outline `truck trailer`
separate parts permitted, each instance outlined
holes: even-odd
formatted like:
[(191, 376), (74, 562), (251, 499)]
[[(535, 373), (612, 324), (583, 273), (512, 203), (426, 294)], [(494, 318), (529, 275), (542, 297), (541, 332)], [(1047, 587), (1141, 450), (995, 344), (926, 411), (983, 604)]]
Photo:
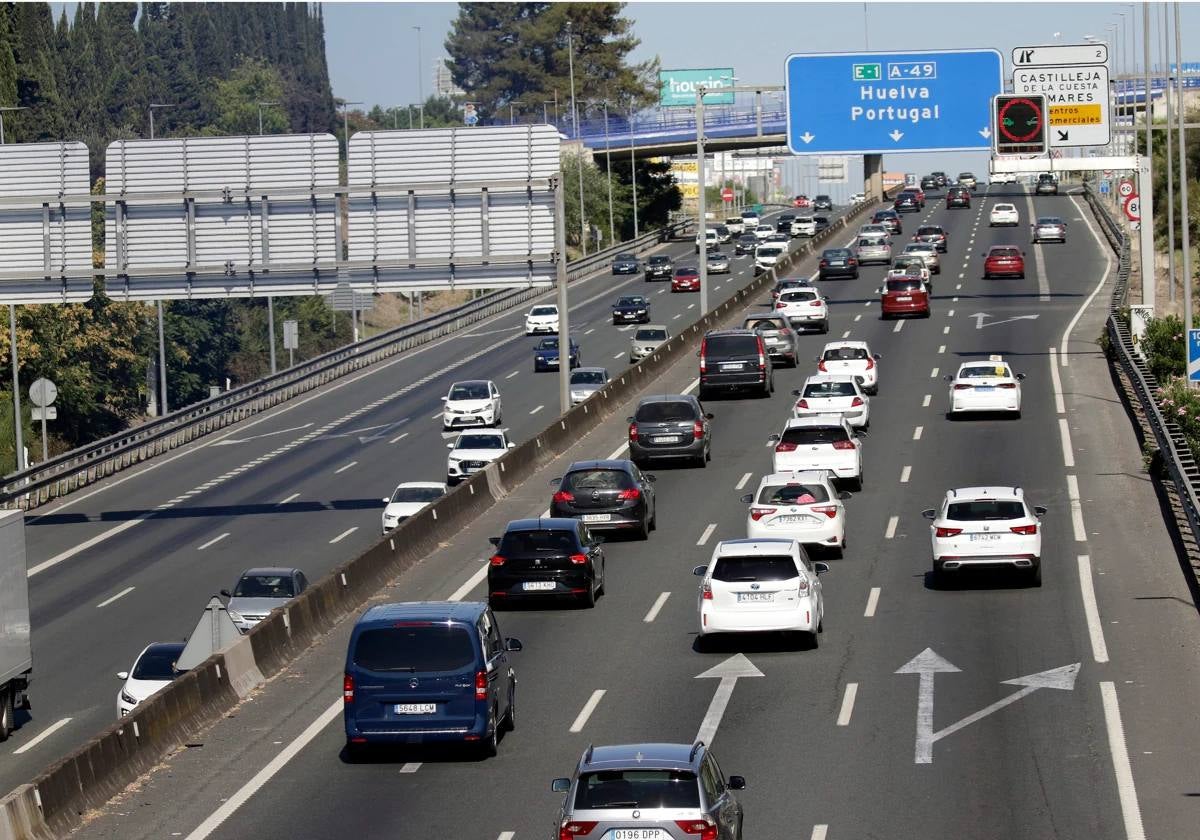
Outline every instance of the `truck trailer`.
[(24, 530), (24, 516), (21, 510), (0, 510), (0, 742), (7, 740), (14, 728), (16, 709), (29, 709), (27, 694), (32, 672), (28, 583)]

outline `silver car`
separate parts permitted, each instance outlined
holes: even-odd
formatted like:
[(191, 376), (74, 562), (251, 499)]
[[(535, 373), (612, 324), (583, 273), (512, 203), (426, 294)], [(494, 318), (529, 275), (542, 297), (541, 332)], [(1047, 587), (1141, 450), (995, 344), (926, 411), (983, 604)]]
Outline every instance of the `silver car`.
[(639, 327), (631, 340), (630, 357), (630, 364), (636, 363), (652, 353), (660, 346), (671, 338), (670, 333), (665, 325), (650, 324)]
[(734, 775), (727, 778), (702, 740), (693, 745), (653, 743), (595, 747), (589, 746), (579, 761), (573, 777), (553, 780), (552, 791), (566, 794), (559, 813), (559, 837), (587, 836), (609, 840), (656, 838), (660, 840), (694, 840), (701, 836), (724, 840), (741, 839), (743, 828), (743, 809), (734, 792), (745, 789), (745, 778)]
[(286, 567), (259, 567), (246, 570), (239, 579), (232, 593), (224, 589), (220, 593), (229, 599), (226, 606), (230, 618), (242, 633), (247, 632), (266, 617), (273, 610), (283, 605), (303, 592), (308, 587), (308, 582), (302, 570)]
[(925, 263), (925, 267), (929, 269), (932, 274), (940, 274), (940, 258), (936, 247), (933, 243), (919, 242), (907, 244), (902, 253), (906, 255), (915, 255), (921, 257)]
[(728, 255), (720, 251), (708, 252), (707, 259), (707, 270), (709, 274), (730, 273), (730, 260)]
[(569, 384), (571, 403), (573, 407), (585, 401), (609, 383), (610, 377), (607, 369), (600, 367), (580, 367), (571, 372)]
[(892, 254), (892, 249), (889, 238), (877, 235), (861, 236), (857, 241), (855, 255), (860, 265), (864, 265), (869, 262), (882, 263), (886, 264), (891, 262)]
[(799, 335), (786, 317), (771, 314), (769, 315), (752, 315), (745, 318), (741, 328), (752, 330), (761, 335), (771, 357), (785, 362), (791, 367), (797, 367), (799, 355)]

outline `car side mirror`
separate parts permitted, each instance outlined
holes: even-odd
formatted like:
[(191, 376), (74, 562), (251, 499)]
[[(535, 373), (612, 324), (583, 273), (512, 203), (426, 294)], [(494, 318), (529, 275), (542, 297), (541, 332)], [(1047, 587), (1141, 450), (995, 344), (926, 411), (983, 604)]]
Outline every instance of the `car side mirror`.
[(771, 434), (767, 439), (767, 443), (778, 443), (781, 439), (778, 434)]
[(1022, 251), (1021, 254), (1023, 257), (1026, 256), (1026, 252)]
[(922, 512), (922, 516), (928, 520), (932, 520), (936, 518), (936, 511), (933, 509), (927, 509)]
[(390, 498), (388, 497), (382, 497), (381, 501), (385, 503), (386, 504), (390, 503)]
[(851, 499), (853, 494), (848, 491), (843, 490), (838, 493), (837, 498), (840, 500), (845, 501)]
[(804, 395), (802, 389), (793, 389), (791, 393), (793, 396), (800, 397)]
[(881, 360), (883, 355), (876, 353), (874, 355), (873, 353), (873, 358), (877, 361)]
[(854, 436), (857, 438), (864, 438), (869, 437), (869, 433), (863, 429), (854, 429)]
[(634, 421), (634, 417), (630, 416), (626, 418), (626, 422), (631, 423), (635, 422)]
[(884, 287), (880, 287), (877, 291), (876, 293), (880, 295), (882, 295), (886, 294), (886, 290)]
[(454, 443), (452, 442), (446, 444), (446, 448), (449, 449), (453, 449), (454, 447)]
[(130, 673), (126, 671), (121, 672), (117, 672), (116, 677), (120, 680), (124, 681), (128, 679)]
[(741, 503), (746, 504), (751, 504), (754, 498), (753, 494), (747, 494), (740, 496)]
[(707, 565), (698, 565), (693, 568), (693, 575), (703, 577), (707, 570)]
[(504, 650), (511, 652), (519, 652), (523, 650), (523, 644), (519, 639), (513, 638), (506, 638), (504, 642)]
[(822, 561), (815, 561), (813, 564), (814, 571), (819, 575), (826, 573), (830, 571), (830, 566), (826, 563)]
[(657, 481), (656, 475), (652, 474), (644, 474), (644, 476), (649, 482), (653, 483)]
[(1034, 506), (1034, 512), (1037, 517), (1043, 517), (1047, 512), (1047, 508), (1043, 506)]
[(510, 442), (506, 445), (508, 449), (512, 449), (516, 448), (516, 444), (514, 442)]
[(442, 398), (441, 396), (441, 401), (446, 402), (448, 401), (448, 396), (443, 396)]
[(744, 777), (737, 775), (733, 775), (728, 778), (727, 787), (731, 790), (738, 791), (746, 789), (746, 781)]
[(494, 536), (488, 538), (489, 543), (495, 547), (498, 547), (501, 541), (501, 537)]
[(231, 593), (226, 589), (222, 589), (219, 594), (228, 599), (232, 598)]
[(1019, 373), (1015, 376), (1019, 381), (1023, 381), (1026, 377), (1027, 376), (1023, 373)]
[(698, 349), (695, 354), (698, 358), (701, 354), (701, 353)]
[(710, 420), (714, 419), (714, 415), (711, 413), (705, 413), (704, 416), (705, 419)]
[(562, 479), (561, 477), (550, 479), (548, 483), (552, 486), (560, 484)]
[(570, 791), (570, 778), (557, 778), (552, 781), (551, 788), (552, 792), (561, 793), (566, 793)]

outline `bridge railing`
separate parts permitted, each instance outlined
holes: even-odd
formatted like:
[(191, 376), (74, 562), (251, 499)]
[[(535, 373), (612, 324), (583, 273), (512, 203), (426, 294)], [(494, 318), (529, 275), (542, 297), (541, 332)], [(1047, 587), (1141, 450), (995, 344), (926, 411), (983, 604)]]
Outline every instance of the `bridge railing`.
[[(646, 111), (634, 115), (632, 121), (628, 116), (610, 113), (607, 121), (602, 117), (581, 120), (578, 135), (569, 120), (560, 120), (559, 129), (569, 139), (581, 138), (588, 140), (604, 139), (606, 128), (610, 139), (627, 138), (631, 135), (650, 134), (674, 131), (695, 131), (695, 111), (690, 108), (671, 108)], [(705, 111), (706, 131), (756, 126), (759, 119), (759, 110), (753, 106), (706, 106)], [(786, 119), (786, 108), (780, 103), (765, 103), (760, 111), (763, 124), (778, 124)]]

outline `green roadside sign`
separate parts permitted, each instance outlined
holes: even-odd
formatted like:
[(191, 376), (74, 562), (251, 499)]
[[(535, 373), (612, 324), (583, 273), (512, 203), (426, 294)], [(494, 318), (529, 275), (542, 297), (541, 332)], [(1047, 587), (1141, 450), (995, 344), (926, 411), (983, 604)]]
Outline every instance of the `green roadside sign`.
[(703, 85), (708, 91), (704, 99), (705, 105), (734, 105), (734, 92), (716, 92), (718, 88), (731, 87), (735, 84), (733, 68), (666, 70), (659, 72), (660, 107), (696, 107), (696, 88)]

